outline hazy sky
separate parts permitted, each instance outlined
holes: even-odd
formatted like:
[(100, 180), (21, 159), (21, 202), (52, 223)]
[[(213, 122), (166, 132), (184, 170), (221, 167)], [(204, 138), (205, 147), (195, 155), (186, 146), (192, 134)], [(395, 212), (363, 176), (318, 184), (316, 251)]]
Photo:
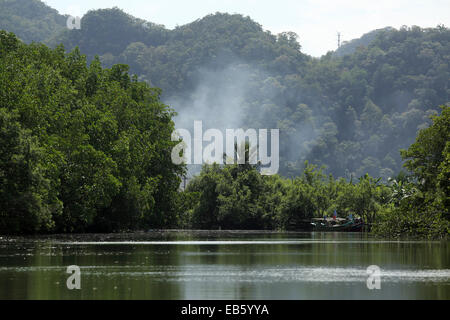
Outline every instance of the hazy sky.
[(48, 5), (56, 9), (61, 13), (76, 16), (81, 16), (91, 9), (118, 7), (132, 15), (171, 28), (191, 22), (208, 14), (218, 12), (239, 13), (250, 17), (272, 33), (278, 33), (284, 31), (294, 31), (299, 35), (299, 39), (303, 52), (315, 56), (319, 56), (337, 48), (337, 31), (341, 32), (343, 40), (350, 40), (374, 29), (390, 26), (398, 28), (403, 25), (417, 25), (423, 27), (434, 27), (439, 24), (450, 25), (450, 0), (305, 0), (132, 0), (44, 0)]

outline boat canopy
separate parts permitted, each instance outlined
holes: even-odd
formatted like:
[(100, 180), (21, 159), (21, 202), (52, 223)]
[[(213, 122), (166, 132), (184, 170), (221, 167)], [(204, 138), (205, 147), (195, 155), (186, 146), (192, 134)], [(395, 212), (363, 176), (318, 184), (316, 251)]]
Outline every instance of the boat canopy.
[[(331, 217), (327, 217), (326, 220), (329, 221), (345, 221), (348, 219), (337, 217), (334, 219)], [(323, 218), (312, 218), (312, 220), (318, 221), (322, 221), (325, 219)]]

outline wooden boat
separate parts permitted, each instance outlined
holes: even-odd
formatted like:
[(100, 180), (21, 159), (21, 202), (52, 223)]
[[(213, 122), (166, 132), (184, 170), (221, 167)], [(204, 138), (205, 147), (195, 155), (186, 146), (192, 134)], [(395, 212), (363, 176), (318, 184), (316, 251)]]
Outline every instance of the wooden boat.
[(330, 218), (326, 219), (319, 218), (315, 218), (311, 224), (313, 231), (330, 231), (334, 232), (338, 231), (347, 232), (359, 232), (363, 230), (364, 225), (363, 221), (359, 219), (355, 220), (349, 220), (341, 218), (331, 219)]

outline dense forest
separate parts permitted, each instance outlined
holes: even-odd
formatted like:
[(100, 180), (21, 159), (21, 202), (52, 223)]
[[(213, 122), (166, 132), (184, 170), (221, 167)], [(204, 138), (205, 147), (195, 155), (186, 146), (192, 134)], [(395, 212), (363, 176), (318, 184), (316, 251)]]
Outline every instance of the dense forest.
[(301, 230), (308, 226), (311, 218), (316, 217), (331, 216), (335, 210), (340, 217), (359, 216), (371, 227), (375, 234), (393, 237), (405, 235), (440, 238), (447, 236), (450, 231), (450, 107), (442, 105), (442, 115), (433, 117), (433, 126), (420, 131), (416, 141), (408, 149), (401, 152), (407, 168), (411, 174), (401, 173), (386, 184), (379, 179), (366, 174), (355, 181), (342, 178), (336, 180), (331, 174), (327, 176), (322, 169), (305, 162), (302, 174), (293, 179), (284, 178), (278, 175), (268, 176), (260, 175), (256, 166), (248, 163), (244, 165), (205, 165), (200, 175), (196, 176), (187, 188), (185, 199), (190, 199), (183, 223), (190, 228), (223, 229), (256, 228), (261, 229)]
[(129, 76), (127, 65), (116, 65), (109, 69), (102, 69), (99, 61), (95, 59), (87, 66), (85, 57), (76, 50), (66, 55), (62, 46), (52, 50), (41, 44), (24, 45), (13, 34), (0, 31), (0, 231), (10, 233), (44, 231), (65, 232), (99, 230), (134, 229), (154, 225), (161, 227), (170, 227), (176, 224), (180, 210), (177, 203), (179, 186), (185, 167), (172, 164), (170, 154), (176, 142), (170, 141), (174, 125), (172, 119), (173, 111), (159, 100), (160, 91)]
[[(448, 105), (450, 101), (450, 30), (444, 26), (424, 29), (417, 26), (376, 30), (317, 59), (301, 53), (301, 37), (290, 31), (274, 35), (247, 16), (217, 13), (172, 29), (130, 16), (118, 8), (90, 11), (81, 19), (81, 29), (68, 30), (65, 25), (66, 18), (37, 0), (0, 0), (0, 28), (16, 33), (1, 32), (0, 48), (1, 150), (0, 230), (11, 232), (67, 232), (96, 230), (113, 231), (141, 228), (189, 227), (193, 228), (296, 229), (306, 219), (337, 211), (339, 215), (358, 214), (374, 225), (375, 232), (392, 236), (417, 233), (439, 237), (448, 233), (449, 161)], [(280, 128), (280, 175), (264, 177), (251, 165), (206, 166), (190, 182), (185, 192), (179, 192), (181, 177), (191, 168), (170, 164), (171, 133), (175, 127), (191, 128), (194, 120), (202, 120), (206, 128)], [(405, 163), (407, 172), (400, 171)]]
[(39, 0), (0, 0), (0, 29), (15, 33), (22, 41), (29, 43), (33, 41), (38, 42), (43, 42), (50, 41), (51, 38), (63, 31), (66, 26), (67, 16), (60, 15), (57, 10), (51, 8)]
[[(400, 171), (403, 162), (397, 150), (406, 148), (413, 142), (418, 130), (430, 125), (429, 116), (438, 112), (438, 106), (450, 102), (449, 78), (450, 32), (445, 26), (427, 29), (418, 27), (388, 28), (373, 31), (356, 40), (344, 44), (335, 52), (330, 52), (319, 59), (301, 53), (301, 37), (292, 32), (273, 35), (248, 17), (217, 13), (171, 30), (159, 25), (130, 16), (118, 8), (89, 11), (82, 19), (82, 29), (58, 31), (50, 19), (46, 29), (57, 30), (44, 37), (35, 37), (36, 42), (44, 38), (47, 44), (53, 47), (63, 43), (68, 52), (78, 46), (91, 62), (97, 54), (105, 67), (120, 63), (129, 65), (131, 74), (137, 74), (139, 79), (162, 89), (161, 100), (177, 110), (178, 116), (174, 119), (177, 127), (191, 128), (193, 120), (203, 120), (205, 126), (216, 128), (280, 128), (280, 173), (284, 176), (295, 177), (301, 172), (304, 161), (326, 167), (325, 171), (339, 177), (356, 178), (368, 173), (386, 180)], [(22, 1), (22, 19), (18, 19), (14, 28), (0, 19), (0, 28), (15, 32), (21, 38), (28, 40), (29, 28), (21, 28), (22, 20), (31, 23), (24, 12), (31, 12), (38, 1)], [(10, 8), (7, 1), (1, 6)], [(54, 12), (49, 7), (47, 16)]]

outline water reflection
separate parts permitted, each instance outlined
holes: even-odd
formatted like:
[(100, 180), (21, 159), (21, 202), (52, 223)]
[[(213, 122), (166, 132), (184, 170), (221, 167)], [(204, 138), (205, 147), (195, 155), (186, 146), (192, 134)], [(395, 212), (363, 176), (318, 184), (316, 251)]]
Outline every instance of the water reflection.
[[(200, 233), (161, 232), (147, 234), (74, 236), (47, 238), (21, 238), (0, 240), (0, 299), (395, 299), (450, 299), (450, 267), (448, 242), (374, 240), (362, 234), (336, 233), (239, 233), (210, 232)], [(81, 269), (81, 290), (68, 290), (66, 286), (66, 268), (70, 265), (78, 265)], [(367, 276), (366, 269), (369, 265), (378, 265), (381, 269), (381, 290), (368, 290), (366, 284)]]

